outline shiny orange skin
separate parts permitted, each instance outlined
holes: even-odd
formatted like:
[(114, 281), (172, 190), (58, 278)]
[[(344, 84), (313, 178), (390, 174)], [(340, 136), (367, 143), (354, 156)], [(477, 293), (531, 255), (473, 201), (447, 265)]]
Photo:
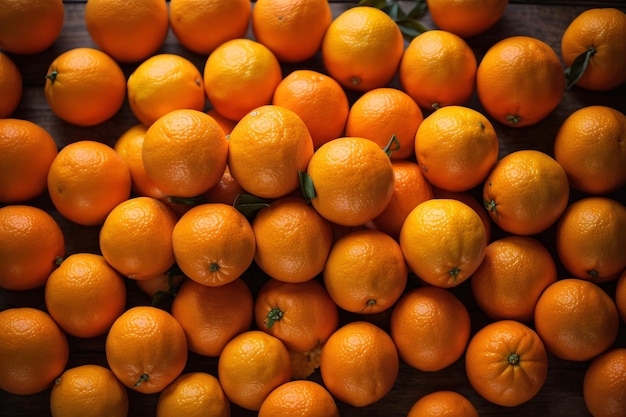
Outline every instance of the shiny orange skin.
[(416, 401), (408, 412), (407, 417), (479, 417), (478, 411), (468, 398), (461, 394), (454, 391), (441, 390), (435, 391), (425, 395)]
[(63, 0), (10, 0), (4, 2), (0, 15), (0, 49), (13, 53), (30, 55), (40, 53), (52, 46), (61, 33), (63, 26), (65, 13)]
[(11, 58), (4, 53), (0, 52), (0, 91), (2, 91), (4, 96), (2, 103), (0, 105), (0, 118), (8, 118), (17, 108), (21, 99), (23, 90), (23, 83), (21, 73)]
[(499, 320), (486, 325), (473, 335), (466, 350), (465, 359), (466, 374), (472, 387), (485, 399), (500, 406), (512, 407), (525, 403), (534, 397), (541, 389), (546, 381), (548, 370), (548, 357), (544, 344), (536, 332), (529, 327), (519, 322), (512, 320)]
[(298, 380), (288, 382), (278, 387), (271, 392), (261, 406), (259, 410), (258, 417), (281, 417), (285, 416), (314, 417), (339, 417), (339, 412), (337, 406), (333, 397), (323, 386), (316, 382), (308, 380)]
[(434, 198), (445, 198), (458, 200), (466, 204), (477, 212), (481, 218), (482, 221), (485, 228), (488, 239), (490, 242), (492, 222), (490, 217), (482, 202), (481, 198), (479, 199), (472, 191), (460, 192), (450, 192), (433, 186), (433, 192)]
[(207, 203), (220, 203), (232, 205), (236, 203), (237, 197), (241, 194), (245, 194), (245, 191), (233, 177), (227, 164), (227, 166), (223, 174), (219, 181), (203, 195)]
[(626, 379), (624, 376), (626, 373), (626, 348), (617, 347), (606, 352), (595, 358), (591, 363), (585, 372), (583, 383), (583, 397), (588, 411), (595, 417), (617, 417), (626, 414)]
[(188, 417), (230, 417), (230, 403), (223, 391), (216, 377), (206, 372), (188, 372), (181, 375), (164, 390), (159, 396), (156, 407), (156, 417), (164, 417), (176, 415), (184, 415)]
[(474, 36), (479, 34), (485, 32), (497, 23), (503, 15), (508, 4), (508, 0), (427, 0), (428, 9), (435, 24), (440, 28), (454, 33), (465, 38)]

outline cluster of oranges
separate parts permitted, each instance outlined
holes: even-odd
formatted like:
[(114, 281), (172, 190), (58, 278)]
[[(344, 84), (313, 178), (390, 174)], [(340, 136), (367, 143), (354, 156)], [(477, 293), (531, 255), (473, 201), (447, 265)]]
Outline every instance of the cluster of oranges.
[[(496, 123), (519, 129), (541, 122), (560, 104), (567, 84), (594, 91), (608, 91), (626, 83), (626, 13), (616, 9), (591, 9), (578, 16), (563, 34), (561, 58), (542, 40), (519, 35), (496, 42), (479, 62), (464, 38), (489, 30), (505, 12), (506, 0), (486, 2), (433, 0), (426, 3), (437, 27), (406, 41), (398, 23), (382, 10), (362, 2), (333, 17), (327, 0), (190, 0), (86, 1), (85, 26), (99, 49), (84, 47), (65, 51), (50, 64), (43, 93), (54, 116), (74, 125), (94, 128), (113, 117), (126, 101), (138, 122), (111, 145), (82, 139), (59, 149), (48, 131), (30, 121), (10, 118), (22, 95), (20, 73), (7, 55), (0, 52), (0, 86), (4, 96), (0, 111), (0, 288), (11, 291), (45, 288), (45, 310), (23, 307), (0, 311), (0, 389), (24, 396), (49, 389), (52, 416), (127, 416), (129, 390), (158, 395), (157, 415), (228, 416), (231, 403), (262, 415), (337, 416), (337, 400), (359, 408), (371, 405), (391, 392), (402, 362), (421, 371), (438, 372), (463, 358), (470, 386), (487, 401), (509, 408), (527, 402), (541, 390), (547, 377), (549, 354), (568, 361), (591, 361), (580, 389), (593, 416), (626, 415), (626, 346), (613, 346), (626, 317), (626, 208), (616, 197), (626, 187), (626, 115), (602, 105), (579, 108), (565, 120), (555, 137), (552, 155), (527, 148), (500, 157)], [(12, 54), (34, 54), (49, 48), (63, 28), (63, 3), (59, 0), (7, 2), (0, 12), (0, 48)], [(58, 214), (74, 225), (99, 228), (98, 253), (71, 252), (56, 218), (27, 202), (46, 192)], [(478, 416), (475, 405), (455, 391), (439, 391), (417, 399), (408, 416)], [(68, 338), (106, 337), (107, 367), (91, 364), (68, 368)], [(474, 332), (467, 306), (449, 290), (469, 281), (474, 302), (492, 321)], [(206, 58), (203, 72), (183, 56), (157, 53), (170, 29), (183, 47)], [(155, 299), (172, 297), (166, 306), (128, 305), (126, 290), (130, 282)], [(185, 372), (189, 353), (218, 358), (218, 373)], [(280, 64), (304, 64), (319, 53), (326, 72), (301, 68), (284, 75)], [(463, 105), (476, 93), (485, 113)], [(553, 229), (554, 249), (535, 237)], [(377, 313), (387, 314), (388, 327), (368, 319)], [(127, 78), (120, 64), (136, 64)], [(614, 297), (602, 287), (615, 282)], [(389, 87), (395, 76), (402, 88)], [(557, 274), (559, 263), (569, 276)], [(310, 379), (318, 371), (322, 384)], [(342, 311), (354, 319), (342, 322)], [(583, 196), (572, 200), (572, 189)]]

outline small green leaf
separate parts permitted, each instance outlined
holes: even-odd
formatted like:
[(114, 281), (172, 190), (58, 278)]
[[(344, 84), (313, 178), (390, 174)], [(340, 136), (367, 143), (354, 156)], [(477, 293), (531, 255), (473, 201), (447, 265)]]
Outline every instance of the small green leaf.
[(233, 206), (248, 219), (252, 218), (260, 210), (264, 208), (269, 206), (269, 202), (265, 200), (250, 194), (238, 194), (235, 199)]
[(182, 197), (168, 196), (167, 199), (170, 203), (177, 204), (181, 204), (185, 205), (194, 206), (206, 203), (207, 202), (204, 196), (202, 194), (201, 196), (193, 197)]
[(411, 19), (407, 19), (401, 22), (398, 22), (398, 25), (403, 35), (410, 40), (418, 36), (423, 33), (429, 30), (418, 21)]
[(595, 48), (591, 45), (586, 51), (581, 54), (573, 61), (571, 66), (565, 70), (566, 86), (567, 91), (581, 78), (588, 66), (589, 62), (591, 58), (596, 52)]
[(425, 0), (416, 0), (416, 5), (409, 11), (408, 16), (408, 17), (412, 19), (416, 19), (421, 17), (426, 13), (427, 9), (427, 1)]
[(390, 157), (393, 151), (396, 151), (400, 149), (400, 143), (395, 134), (393, 134), (390, 139), (386, 145), (383, 149), (383, 151), (388, 155), (386, 156)]
[(387, 5), (386, 0), (360, 0), (358, 4), (358, 6), (365, 6), (374, 7), (380, 9), (384, 8)]
[(309, 202), (317, 196), (313, 182), (310, 176), (306, 172), (302, 171), (298, 171), (300, 186), (300, 190), (305, 199)]

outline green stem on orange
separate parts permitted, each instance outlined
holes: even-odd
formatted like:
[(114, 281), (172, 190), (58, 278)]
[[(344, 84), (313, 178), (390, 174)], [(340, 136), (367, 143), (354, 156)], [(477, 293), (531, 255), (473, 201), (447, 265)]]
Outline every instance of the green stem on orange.
[(139, 386), (143, 383), (148, 381), (149, 379), (149, 375), (144, 373), (144, 374), (141, 375), (138, 380), (134, 385), (134, 387), (138, 387)]
[(458, 282), (457, 281), (458, 275), (461, 271), (461, 269), (457, 267), (454, 267), (448, 272), (449, 274), (452, 278), (454, 283)]
[(54, 70), (52, 70), (51, 73), (46, 75), (45, 78), (45, 79), (49, 79), (53, 82), (55, 81), (58, 74), (58, 71)]
[(513, 366), (519, 365), (520, 358), (518, 354), (515, 353), (511, 353), (508, 357), (508, 363), (511, 365), (515, 365)]
[(282, 318), (284, 314), (282, 310), (279, 310), (281, 309), (277, 307), (275, 308), (274, 308), (267, 314), (266, 319), (264, 322), (268, 329), (270, 329), (276, 321), (280, 321)]

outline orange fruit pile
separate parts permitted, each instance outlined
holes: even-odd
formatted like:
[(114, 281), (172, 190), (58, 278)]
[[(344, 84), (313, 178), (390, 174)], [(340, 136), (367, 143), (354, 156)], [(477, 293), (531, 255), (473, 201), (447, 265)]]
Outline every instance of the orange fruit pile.
[[(342, 408), (368, 407), (396, 391), (399, 372), (438, 372), (455, 365), (465, 373), (455, 385), (413, 395), (407, 416), (476, 416), (484, 405), (458, 391), (470, 391), (496, 406), (515, 407), (532, 400), (544, 388), (551, 360), (572, 361), (587, 366), (578, 392), (593, 415), (625, 415), (626, 359), (622, 336), (626, 323), (626, 119), (622, 110), (596, 104), (553, 115), (566, 93), (566, 75), (587, 91), (614, 90), (626, 82), (626, 13), (617, 9), (587, 10), (563, 32), (563, 66), (552, 45), (531, 36), (505, 37), (476, 54), (471, 38), (493, 29), (505, 12), (507, 0), (428, 0), (433, 27), (409, 40), (390, 10), (355, 4), (333, 15), (326, 0), (209, 0), (136, 1), (88, 0), (84, 7), (85, 28), (94, 44), (70, 49), (53, 58), (38, 87), (53, 121), (92, 136), (55, 138), (43, 126), (21, 118), (22, 70), (11, 57), (44, 52), (59, 36), (64, 13), (61, 1), (28, 0), (0, 6), (0, 203), (0, 296), (40, 294), (38, 307), (3, 304), (0, 313), (0, 389), (16, 396), (50, 392), (50, 410), (54, 416), (71, 415), (84, 408), (108, 416), (125, 416), (135, 395), (151, 394), (158, 415), (229, 415), (235, 407), (266, 415), (338, 416)], [(104, 363), (68, 365), (72, 346), (70, 342), (101, 337)], [(504, 149), (499, 137), (522, 137), (530, 125), (550, 126), (553, 142), (538, 150), (521, 141)], [(164, 47), (170, 29), (170, 39), (189, 54), (168, 53)], [(96, 237), (88, 249), (75, 240), (82, 232)], [(108, 129), (128, 117), (113, 137)], [(587, 54), (586, 68), (577, 67), (580, 55)]]

